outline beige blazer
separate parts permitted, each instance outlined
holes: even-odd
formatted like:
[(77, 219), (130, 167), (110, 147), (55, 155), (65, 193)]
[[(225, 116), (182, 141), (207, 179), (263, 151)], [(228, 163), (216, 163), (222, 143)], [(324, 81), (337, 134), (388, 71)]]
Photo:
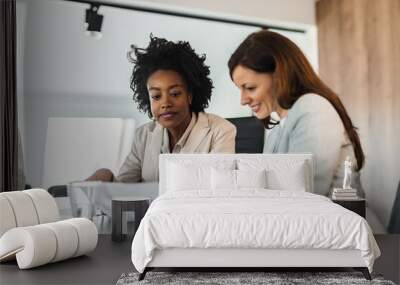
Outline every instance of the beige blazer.
[[(118, 175), (115, 180), (119, 182), (147, 182), (158, 181), (159, 177), (159, 156), (161, 151), (164, 129), (161, 125), (155, 122), (149, 122), (136, 130), (131, 150), (120, 170)], [(180, 150), (180, 153), (235, 153), (235, 145), (236, 127), (226, 120), (216, 115), (202, 112), (197, 115), (197, 120), (186, 141)]]

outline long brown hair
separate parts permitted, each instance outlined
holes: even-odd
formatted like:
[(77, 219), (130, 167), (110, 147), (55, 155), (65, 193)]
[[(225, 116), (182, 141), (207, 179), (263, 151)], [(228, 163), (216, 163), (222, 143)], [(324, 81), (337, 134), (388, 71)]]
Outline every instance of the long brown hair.
[[(235, 68), (239, 65), (249, 68), (257, 72), (273, 74), (274, 82), (274, 92), (281, 107), (285, 109), (290, 109), (297, 100), (303, 95), (309, 93), (314, 93), (327, 99), (333, 106), (339, 115), (343, 123), (348, 136), (353, 146), (356, 159), (357, 159), (357, 170), (361, 169), (364, 163), (365, 158), (357, 131), (340, 99), (318, 76), (298, 46), (288, 39), (280, 34), (265, 30), (251, 34), (243, 41), (231, 56), (228, 63), (231, 77)], [(264, 121), (264, 126), (272, 123), (269, 115)]]

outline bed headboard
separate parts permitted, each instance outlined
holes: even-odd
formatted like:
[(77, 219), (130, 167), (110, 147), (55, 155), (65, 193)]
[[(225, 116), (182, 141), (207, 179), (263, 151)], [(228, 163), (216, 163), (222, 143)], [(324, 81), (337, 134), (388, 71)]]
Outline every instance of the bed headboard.
[(312, 154), (161, 154), (159, 161), (159, 193), (160, 195), (166, 192), (168, 179), (167, 170), (170, 163), (184, 164), (188, 166), (213, 166), (219, 163), (231, 163), (237, 169), (238, 162), (243, 161), (248, 161), (258, 163), (269, 166), (273, 169), (275, 165), (288, 165), (289, 167), (294, 164), (304, 162), (304, 172), (306, 185), (306, 191), (313, 193), (314, 166), (313, 161)]

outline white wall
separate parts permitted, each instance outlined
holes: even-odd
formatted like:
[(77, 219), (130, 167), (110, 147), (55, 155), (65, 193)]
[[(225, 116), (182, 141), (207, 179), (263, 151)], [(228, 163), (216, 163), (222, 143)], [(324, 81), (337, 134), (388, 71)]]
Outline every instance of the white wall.
[[(241, 18), (250, 21), (258, 21), (283, 26), (300, 28), (302, 26), (306, 28), (316, 25), (315, 10), (315, 4), (316, 0), (250, 0), (246, 1), (240, 0), (161, 0), (117, 0), (116, 2), (128, 5), (133, 4), (141, 6), (153, 7), (170, 10), (192, 12), (200, 14), (214, 15), (218, 17), (231, 19), (234, 18)], [(106, 2), (110, 0), (99, 0)]]
[[(26, 17), (18, 18), (18, 26), (26, 22), (25, 36), (20, 36), (24, 53), (20, 55), (23, 60), (23, 69), (19, 74), (19, 82), (23, 96), (21, 108), (24, 133), (24, 148), (28, 182), (34, 186), (40, 186), (42, 182), (44, 149), (48, 117), (112, 117), (133, 118), (137, 120), (139, 125), (148, 120), (147, 116), (138, 112), (132, 98), (129, 82), (132, 66), (126, 59), (126, 53), (131, 43), (141, 46), (147, 46), (150, 33), (173, 40), (188, 40), (198, 53), (205, 53), (212, 72), (211, 76), (216, 86), (210, 106), (208, 110), (226, 117), (250, 115), (249, 109), (239, 106), (239, 93), (230, 81), (226, 64), (227, 59), (233, 50), (246, 35), (255, 30), (251, 27), (240, 26), (180, 18), (175, 23), (173, 17), (132, 11), (106, 7), (101, 7), (99, 12), (104, 15), (103, 30), (103, 38), (99, 41), (85, 36), (83, 27), (84, 11), (89, 5), (61, 1), (37, 0), (28, 2), (18, 1), (27, 7)], [(165, 1), (161, 4), (151, 0), (149, 5), (172, 9), (198, 12), (261, 21), (265, 23), (282, 24), (292, 27), (308, 28), (311, 34), (305, 37), (312, 38), (314, 30), (314, 0), (302, 1), (251, 1), (243, 5), (238, 1)], [(314, 64), (316, 56), (314, 42), (293, 38), (308, 51)]]

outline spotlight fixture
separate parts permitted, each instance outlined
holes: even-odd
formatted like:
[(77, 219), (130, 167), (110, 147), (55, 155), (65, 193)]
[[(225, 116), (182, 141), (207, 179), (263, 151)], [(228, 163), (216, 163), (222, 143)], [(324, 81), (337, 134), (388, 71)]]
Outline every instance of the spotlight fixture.
[(86, 34), (97, 39), (99, 39), (102, 37), (101, 30), (102, 23), (103, 19), (103, 15), (98, 14), (99, 5), (97, 4), (91, 4), (90, 8), (86, 10), (85, 20), (85, 24)]

